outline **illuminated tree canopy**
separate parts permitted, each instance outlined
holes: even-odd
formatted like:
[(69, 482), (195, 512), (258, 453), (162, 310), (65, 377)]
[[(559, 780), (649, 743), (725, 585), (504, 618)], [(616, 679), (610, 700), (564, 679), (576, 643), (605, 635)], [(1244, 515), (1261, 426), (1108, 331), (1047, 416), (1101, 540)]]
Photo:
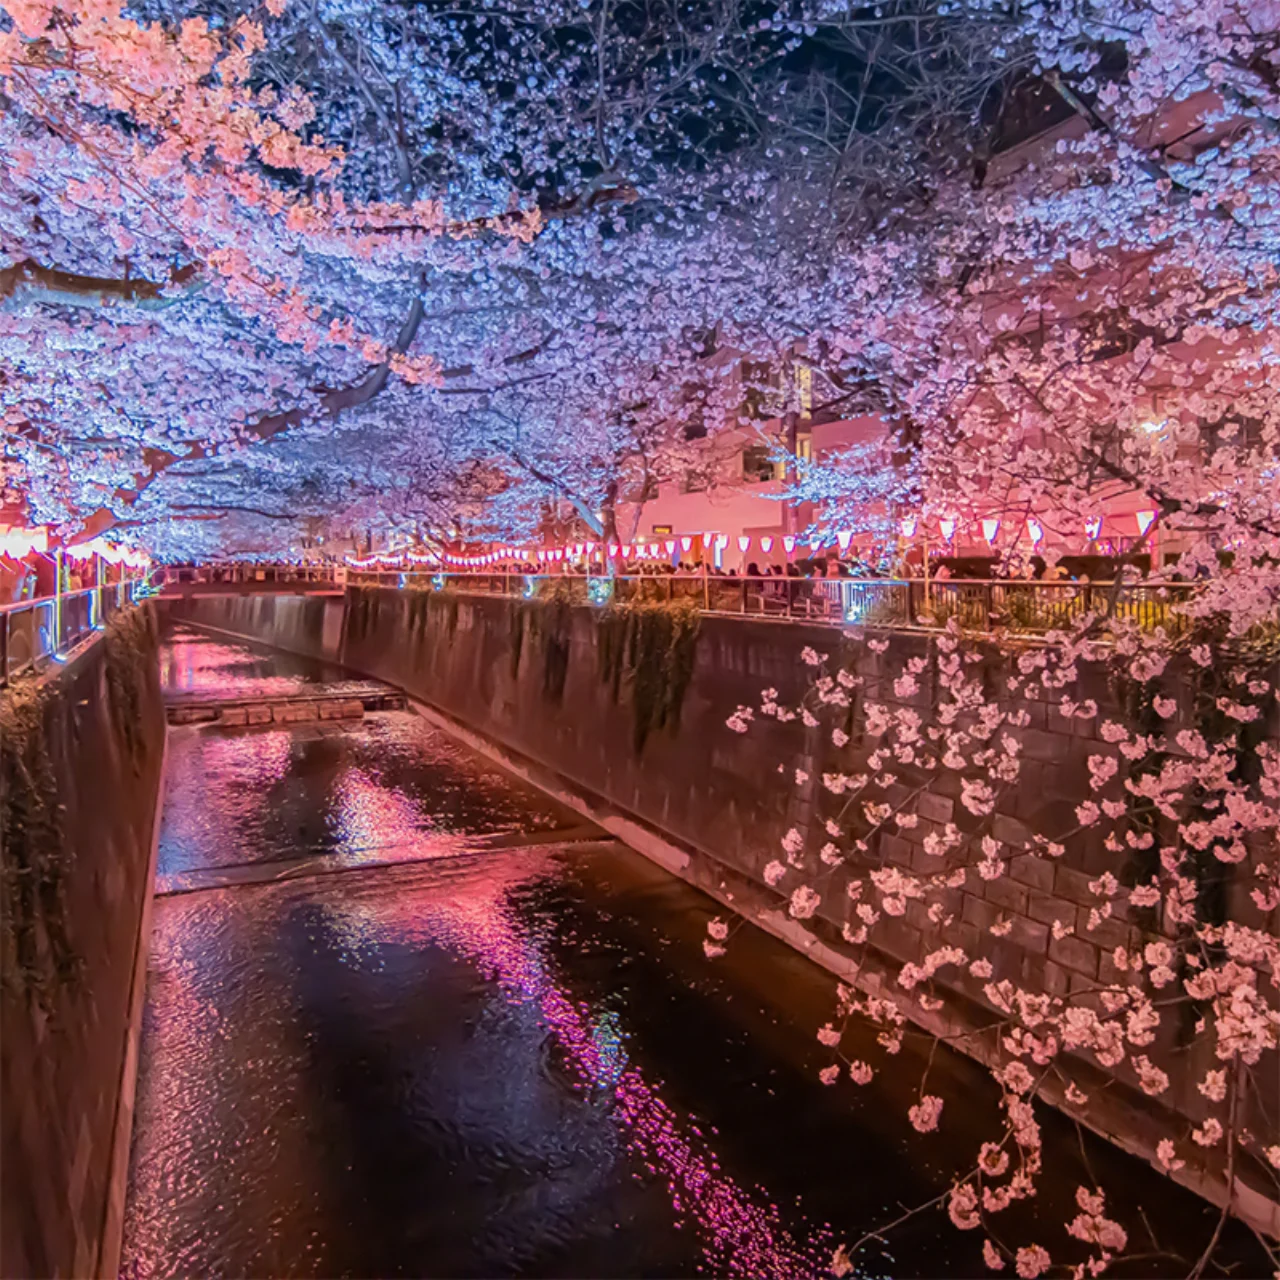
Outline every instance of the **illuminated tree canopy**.
[[(1105, 508), (1143, 514), (1127, 568), (1158, 536), (1196, 593), (1166, 629), (1092, 615), (1039, 649), (1012, 646), (998, 691), (953, 625), (904, 665), (864, 635), (867, 677), (813, 652), (814, 683), (800, 706), (783, 706), (771, 690), (728, 722), (738, 732), (799, 718), (843, 749), (855, 701), (872, 746), (823, 786), (849, 804), (820, 851), (792, 832), (763, 873), (801, 921), (819, 912), (830, 874), (921, 814), (885, 798), (903, 777), (952, 775), (966, 826), (935, 824), (936, 873), (877, 866), (858, 880), (861, 947), (884, 916), (938, 907), (948, 886), (1000, 879), (1015, 858), (1055, 859), (1089, 831), (1115, 856), (1148, 852), (1144, 882), (1097, 876), (1098, 920), (1127, 909), (1162, 912), (1148, 947), (1114, 952), (1113, 1005), (1047, 997), (996, 979), (983, 991), (1015, 1048), (1000, 1075), (1009, 1127), (948, 1198), (955, 1225), (988, 1230), (987, 1265), (1034, 1278), (1052, 1265), (1044, 1245), (998, 1238), (993, 1215), (1035, 1192), (1040, 1133), (1027, 1098), (1065, 1051), (1089, 1054), (1153, 1098), (1170, 1086), (1152, 1043), (1166, 1003), (1194, 1004), (1219, 1062), (1195, 1087), (1218, 1110), (1158, 1160), (1172, 1173), (1203, 1152), (1276, 1183), (1275, 1065), (1280, 755), (1261, 733), (1275, 718), (1275, 631), (1280, 581), (1280, 0), (889, 0), (870, 8), (829, 0), (494, 0), (269, 0), (261, 7), (222, 1), (0, 0), (0, 404), (4, 413), (3, 503), (72, 540), (116, 529), (167, 558), (288, 547), (302, 528), (371, 529), (407, 538), (462, 522), (469, 537), (526, 538), (556, 519), (609, 535), (620, 502), (703, 465), (719, 431), (755, 431), (780, 453), (803, 413), (877, 420), (884, 435), (834, 456), (791, 460), (794, 498), (815, 503), (821, 525), (894, 537), (904, 517), (1078, 530)], [(1103, 724), (1073, 825), (1011, 845), (981, 826), (1019, 776), (1024, 700), (1071, 721), (1099, 716), (1071, 692), (1085, 670), (1104, 670), (1137, 700), (1143, 724)], [(1077, 1275), (1099, 1273), (1127, 1248), (1098, 1191), (1085, 1188), (1069, 1233), (1086, 1248)], [(945, 944), (895, 975), (905, 990), (950, 967), (988, 982), (986, 961)], [(868, 1016), (893, 1045), (905, 1020), (898, 1001), (848, 991), (837, 1014)], [(1252, 876), (1218, 919), (1199, 912), (1202, 879)], [(922, 1135), (940, 1124), (941, 1100), (923, 1092), (910, 1117)], [(1236, 1114), (1262, 1097), (1274, 1130), (1266, 1142)], [(1165, 672), (1178, 672), (1198, 719), (1184, 727)]]

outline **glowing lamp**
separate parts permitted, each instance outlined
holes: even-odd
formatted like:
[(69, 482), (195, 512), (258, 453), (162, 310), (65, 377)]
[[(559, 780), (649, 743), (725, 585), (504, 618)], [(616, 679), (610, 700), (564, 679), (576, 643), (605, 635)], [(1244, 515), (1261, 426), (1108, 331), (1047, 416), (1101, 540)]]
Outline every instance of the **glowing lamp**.
[(624, 545), (622, 548), (623, 557), (628, 559), (632, 557), (633, 549), (631, 545)]
[(761, 545), (763, 552), (767, 554), (771, 551), (774, 540), (772, 536), (766, 536), (761, 537)]
[(945, 541), (950, 542), (954, 536), (957, 526), (957, 522), (955, 518), (944, 518), (939, 521), (940, 530)]
[(620, 547), (616, 544), (608, 544), (608, 553), (609, 557), (616, 557), (619, 553)]
[(1096, 541), (1099, 537), (1103, 521), (1102, 516), (1095, 516), (1087, 519), (1085, 523), (1085, 531), (1089, 541)]
[(728, 534), (720, 534), (716, 536), (716, 545), (722, 549), (727, 547), (729, 539)]
[(739, 535), (736, 541), (741, 552), (747, 552), (750, 546), (751, 538), (749, 535)]
[(817, 534), (810, 537), (808, 544), (811, 552), (815, 553), (821, 548), (821, 539)]
[(1033, 544), (1037, 546), (1043, 541), (1045, 534), (1042, 526), (1034, 517), (1028, 517), (1026, 521), (1027, 530)]
[(796, 542), (796, 538), (792, 535), (783, 535), (783, 543), (785, 551), (789, 556), (793, 552)]
[(658, 544), (654, 543), (649, 545), (648, 550), (649, 555), (656, 558), (659, 553), (659, 549)]
[(676, 545), (675, 539), (666, 539), (664, 545), (666, 550), (669, 555), (674, 553)]
[(837, 531), (837, 539), (841, 552), (845, 552), (848, 550), (852, 536), (852, 530), (846, 530)]
[(1149, 510), (1135, 512), (1135, 518), (1140, 535), (1145, 535), (1153, 524), (1156, 518), (1156, 512)]
[(997, 518), (987, 518), (982, 520), (982, 527), (984, 539), (988, 542), (989, 546), (994, 544), (999, 532), (1001, 521)]
[(690, 551), (692, 544), (692, 538), (689, 536), (681, 536), (680, 541), (681, 549), (686, 552)]
[(902, 537), (909, 539), (914, 538), (917, 528), (917, 517), (906, 517), (901, 520), (900, 525), (900, 530)]

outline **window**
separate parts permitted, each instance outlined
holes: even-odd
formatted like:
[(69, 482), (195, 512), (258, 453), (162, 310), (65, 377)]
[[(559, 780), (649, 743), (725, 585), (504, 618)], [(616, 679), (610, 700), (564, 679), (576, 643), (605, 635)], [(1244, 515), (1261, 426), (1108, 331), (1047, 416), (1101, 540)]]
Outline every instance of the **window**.
[(813, 376), (812, 369), (804, 365), (797, 365), (795, 369), (795, 379), (798, 407), (802, 416), (807, 417), (811, 414), (813, 400)]
[(750, 483), (759, 483), (774, 479), (774, 466), (768, 446), (757, 445), (746, 448), (742, 455), (742, 473), (745, 480)]

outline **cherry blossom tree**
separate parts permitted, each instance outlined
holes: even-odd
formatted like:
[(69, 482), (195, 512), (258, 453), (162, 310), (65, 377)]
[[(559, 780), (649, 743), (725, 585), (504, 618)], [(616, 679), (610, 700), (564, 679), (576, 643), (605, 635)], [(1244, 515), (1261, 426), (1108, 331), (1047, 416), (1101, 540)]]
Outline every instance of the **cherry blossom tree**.
[[(523, 537), (552, 513), (610, 537), (619, 502), (706, 460), (718, 430), (759, 427), (786, 452), (804, 412), (878, 416), (883, 440), (793, 469), (793, 498), (815, 503), (820, 525), (894, 537), (902, 519), (994, 524), (991, 541), (1009, 570), (1029, 563), (1031, 521), (1061, 548), (1101, 513), (1143, 511), (1115, 580), (1034, 645), (982, 618), (979, 638), (928, 601), (918, 644), (866, 633), (813, 662), (813, 687), (791, 704), (770, 692), (729, 720), (739, 733), (792, 724), (820, 737), (827, 764), (818, 778), (781, 762), (823, 804), (822, 829), (790, 832), (761, 872), (797, 921), (836, 931), (851, 969), (831, 1022), (819, 1032), (841, 1088), (866, 1084), (884, 1064), (841, 1055), (848, 1019), (870, 1021), (889, 1056), (958, 990), (987, 1010), (994, 1032), (974, 1041), (1001, 1086), (1003, 1125), (955, 1177), (945, 1208), (992, 1270), (1100, 1272), (1131, 1248), (1100, 1186), (1082, 1186), (1064, 1240), (1018, 1239), (1001, 1227), (1004, 1209), (1033, 1195), (1043, 1166), (1035, 1094), (1090, 1118), (1099, 1075), (1166, 1106), (1172, 1120), (1152, 1159), (1256, 1225), (1277, 1196), (1275, 1106), (1279, 789), (1274, 633), (1280, 594), (1280, 413), (1276, 393), (1280, 8), (1273, 0), (1072, 0), (1020, 7), (983, 0), (892, 0), (871, 10), (832, 0), (757, 6), (726, 0), (411, 6), (348, 0), (119, 6), (6, 0), (0, 42), (0, 337), (6, 497), (75, 538), (116, 526), (167, 556), (290, 545), (303, 521), (413, 535), (457, 527)], [(1059, 945), (1126, 931), (1088, 985), (1060, 993), (996, 968), (1016, 921), (994, 917), (962, 946), (955, 896), (1091, 865), (1084, 914), (1039, 922)], [(1063, 725), (1093, 725), (1075, 810), (1019, 832), (995, 821), (1030, 776), (1026, 742), (1050, 710)], [(1157, 595), (1141, 621), (1125, 610), (1140, 557), (1156, 546), (1191, 589)], [(925, 1078), (907, 1119), (924, 1142), (949, 1119)], [(884, 937), (910, 919), (931, 945), (905, 957)], [(1175, 1044), (1181, 1019), (1200, 1048), (1190, 1089)], [(912, 831), (922, 852), (908, 865), (891, 852)], [(716, 922), (707, 953), (730, 944), (731, 925)], [(935, 797), (954, 803), (952, 819), (929, 816)], [(1206, 1270), (1218, 1233), (1186, 1270)], [(832, 1268), (857, 1264), (851, 1240)]]

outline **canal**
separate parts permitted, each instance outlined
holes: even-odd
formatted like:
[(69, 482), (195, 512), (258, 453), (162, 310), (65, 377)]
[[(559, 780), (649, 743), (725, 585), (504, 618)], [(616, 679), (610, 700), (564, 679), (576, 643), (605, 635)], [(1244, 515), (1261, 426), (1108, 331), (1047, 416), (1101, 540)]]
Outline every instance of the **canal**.
[[(929, 1088), (947, 1101), (941, 1132), (920, 1138), (905, 1120), (930, 1046), (918, 1037), (888, 1060), (868, 1033), (864, 1056), (882, 1068), (869, 1088), (818, 1081), (829, 1057), (815, 1033), (831, 1014), (834, 980), (792, 950), (748, 925), (714, 963), (701, 948), (717, 904), (473, 753), (410, 710), (268, 728), (170, 728), (123, 1262), (125, 1276), (669, 1276), (697, 1274), (788, 1277), (825, 1274), (832, 1251), (938, 1195), (971, 1160), (996, 1119), (995, 1092), (984, 1070), (949, 1052), (934, 1058)], [(1062, 1224), (1089, 1169), (1129, 1197), (1116, 1216), (1142, 1208), (1162, 1249), (1189, 1251), (1213, 1228), (1210, 1210), (1149, 1170), (1046, 1112), (1046, 1163), (1054, 1172), (1034, 1205), (1008, 1212), (1009, 1236), (1075, 1257)], [(167, 694), (283, 696), (345, 682), (344, 671), (186, 629), (168, 638), (161, 667)], [(860, 1275), (983, 1275), (980, 1232), (958, 1233), (939, 1209), (918, 1215), (859, 1255)], [(1130, 1265), (1128, 1275), (1176, 1272), (1168, 1256)]]

